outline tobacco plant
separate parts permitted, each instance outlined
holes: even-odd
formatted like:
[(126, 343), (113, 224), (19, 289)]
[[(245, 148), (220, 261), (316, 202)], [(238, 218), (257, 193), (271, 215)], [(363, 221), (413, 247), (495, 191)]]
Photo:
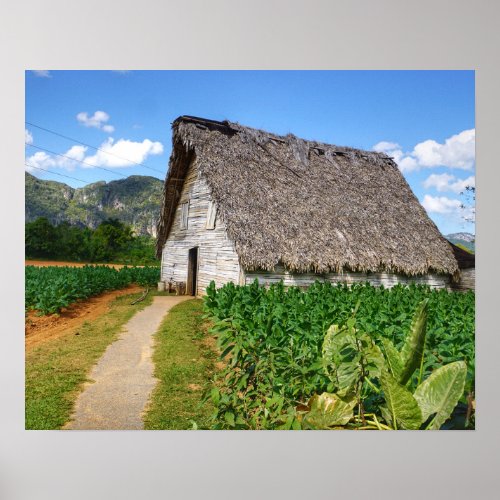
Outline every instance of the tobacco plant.
[(29, 266), (25, 267), (25, 309), (36, 309), (40, 314), (51, 314), (60, 312), (63, 308), (80, 299), (84, 299), (101, 293), (105, 291), (123, 288), (133, 283), (143, 286), (152, 286), (158, 282), (160, 273), (159, 267), (125, 267), (118, 269), (106, 266), (89, 266), (80, 267), (58, 266), (41, 267)]
[[(354, 403), (355, 414), (375, 422), (369, 414), (375, 414), (380, 424), (388, 427), (389, 418), (379, 408), (388, 408), (381, 385), (382, 366), (389, 367), (388, 374), (394, 378), (389, 363), (398, 363), (393, 350), (401, 357), (406, 353), (407, 332), (411, 329), (415, 309), (426, 299), (427, 321), (423, 359), (408, 380), (414, 394), (417, 382), (422, 383), (440, 366), (463, 360), (467, 366), (467, 375), (459, 406), (460, 410), (466, 408), (474, 389), (474, 292), (461, 293), (436, 290), (420, 285), (396, 286), (391, 289), (360, 284), (350, 286), (317, 282), (305, 291), (295, 287), (285, 288), (282, 283), (266, 287), (255, 283), (245, 286), (237, 286), (231, 283), (217, 290), (213, 282), (207, 289), (205, 308), (207, 316), (212, 322), (225, 368), (217, 376), (207, 397), (211, 397), (215, 407), (214, 428), (286, 429), (303, 427), (301, 416), (307, 411), (327, 403), (323, 393), (332, 394), (339, 390), (337, 382), (325, 368), (324, 346), (325, 334), (333, 324), (347, 338), (355, 329), (358, 341), (364, 347), (363, 354), (351, 349), (346, 351), (346, 365), (340, 369), (340, 379), (355, 378), (359, 365), (348, 366), (348, 355), (361, 361), (365, 376), (360, 387), (360, 397), (363, 402), (362, 413), (357, 399)], [(385, 376), (384, 383), (390, 384), (393, 380)], [(333, 365), (331, 357), (327, 362)]]
[[(369, 336), (355, 328), (355, 318), (351, 318), (343, 328), (333, 325), (326, 334), (323, 345), (323, 357), (324, 369), (333, 382), (336, 389), (335, 393), (324, 393), (311, 399), (301, 419), (304, 428), (327, 428), (347, 426), (362, 428), (391, 429), (439, 429), (451, 415), (463, 393), (468, 366), (461, 360), (435, 369), (429, 377), (422, 382), (424, 351), (426, 332), (428, 299), (424, 299), (414, 315), (410, 331), (400, 352), (396, 349), (390, 340), (384, 338), (382, 351)], [(370, 390), (383, 395), (385, 406), (379, 405), (379, 416), (375, 411), (367, 415), (364, 411), (364, 398)]]

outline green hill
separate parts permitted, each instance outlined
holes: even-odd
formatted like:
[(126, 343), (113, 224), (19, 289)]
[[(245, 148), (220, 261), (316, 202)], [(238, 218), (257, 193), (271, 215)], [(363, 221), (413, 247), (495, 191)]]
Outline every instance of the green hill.
[(110, 218), (115, 218), (128, 225), (132, 226), (136, 234), (156, 236), (156, 222), (159, 215), (163, 182), (155, 177), (133, 175), (128, 178), (107, 183), (103, 181), (90, 184), (81, 188), (73, 188), (63, 183), (54, 181), (42, 180), (26, 172), (25, 177), (25, 222), (31, 222), (40, 217), (46, 217), (52, 224), (56, 225), (66, 221), (75, 225), (88, 227), (94, 229), (104, 220)]

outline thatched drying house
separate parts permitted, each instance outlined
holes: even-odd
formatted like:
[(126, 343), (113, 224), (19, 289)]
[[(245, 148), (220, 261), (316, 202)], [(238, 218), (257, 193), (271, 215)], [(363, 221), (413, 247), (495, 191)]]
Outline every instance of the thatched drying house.
[(316, 280), (345, 281), (349, 282), (364, 281), (390, 286), (399, 282), (419, 282), (442, 288), (458, 277), (459, 269), (451, 247), (427, 215), (392, 159), (383, 154), (303, 140), (292, 135), (280, 136), (232, 123), (182, 116), (173, 122), (173, 148), (164, 189), (163, 202), (158, 226), (157, 251), (162, 260), (161, 275), (163, 281), (185, 282), (189, 294), (202, 294), (212, 279), (219, 286), (230, 281), (242, 284), (251, 282), (256, 278), (265, 283), (283, 280), (288, 285), (307, 286)]

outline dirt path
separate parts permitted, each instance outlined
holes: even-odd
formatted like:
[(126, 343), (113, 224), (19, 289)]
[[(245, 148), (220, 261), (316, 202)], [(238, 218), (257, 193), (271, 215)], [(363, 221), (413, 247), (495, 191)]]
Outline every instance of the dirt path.
[[(76, 262), (54, 261), (30, 260), (25, 260), (25, 266), (31, 265), (41, 267), (55, 266), (60, 267), (60, 266), (79, 267), (83, 267), (87, 265), (91, 265), (112, 267), (116, 269), (119, 269), (125, 266), (124, 264), (102, 263), (88, 263)], [(138, 267), (145, 267), (143, 266), (135, 266)]]
[(67, 308), (63, 309), (59, 315), (55, 315), (37, 316), (35, 312), (31, 311), (27, 314), (25, 324), (25, 349), (29, 350), (48, 340), (54, 339), (70, 333), (77, 330), (85, 322), (92, 321), (106, 312), (109, 308), (111, 302), (117, 297), (142, 291), (142, 287), (133, 285), (126, 288), (114, 291), (106, 292), (100, 295), (73, 304)]
[(146, 406), (151, 392), (157, 381), (153, 376), (154, 367), (151, 358), (153, 336), (169, 309), (180, 302), (192, 298), (187, 296), (155, 296), (152, 304), (136, 314), (125, 326), (125, 332), (112, 344), (107, 349), (99, 361), (92, 370), (89, 377), (93, 382), (87, 383), (77, 400), (71, 420), (63, 429), (106, 429), (110, 430), (143, 428), (142, 414)]

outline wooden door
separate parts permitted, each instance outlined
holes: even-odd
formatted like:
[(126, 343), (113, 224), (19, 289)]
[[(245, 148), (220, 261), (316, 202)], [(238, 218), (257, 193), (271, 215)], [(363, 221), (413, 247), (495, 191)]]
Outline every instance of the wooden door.
[(198, 246), (189, 250), (188, 261), (187, 291), (186, 291), (188, 295), (196, 296), (197, 292), (197, 285), (198, 263)]

